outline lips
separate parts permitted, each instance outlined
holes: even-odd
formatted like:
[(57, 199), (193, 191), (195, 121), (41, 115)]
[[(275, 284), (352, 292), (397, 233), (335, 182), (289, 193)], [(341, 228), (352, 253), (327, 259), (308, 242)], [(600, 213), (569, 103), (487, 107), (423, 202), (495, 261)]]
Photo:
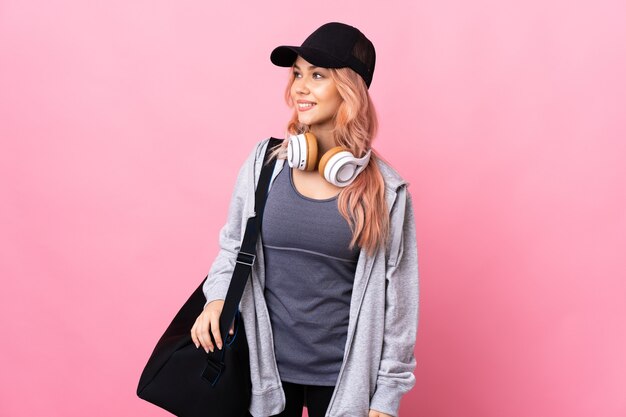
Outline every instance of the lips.
[(309, 110), (315, 106), (316, 104), (317, 103), (307, 101), (299, 100), (297, 102), (297, 106), (299, 111), (305, 111)]

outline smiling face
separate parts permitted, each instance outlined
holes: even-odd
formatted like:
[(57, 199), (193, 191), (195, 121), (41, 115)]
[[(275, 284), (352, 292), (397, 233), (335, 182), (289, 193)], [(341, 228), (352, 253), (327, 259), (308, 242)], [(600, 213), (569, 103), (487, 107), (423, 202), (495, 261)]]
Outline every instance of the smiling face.
[(290, 90), (291, 97), (298, 113), (299, 122), (311, 126), (312, 130), (332, 130), (334, 122), (333, 119), (342, 101), (342, 99), (337, 89), (336, 85), (327, 68), (313, 66), (299, 55), (291, 68), (294, 74), (294, 80)]

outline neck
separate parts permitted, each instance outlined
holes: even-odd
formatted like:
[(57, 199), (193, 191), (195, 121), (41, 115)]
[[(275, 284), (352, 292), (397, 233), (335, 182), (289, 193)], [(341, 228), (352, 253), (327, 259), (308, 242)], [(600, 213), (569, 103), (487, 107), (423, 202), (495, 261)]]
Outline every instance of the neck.
[(325, 129), (321, 127), (315, 125), (310, 127), (310, 132), (316, 137), (318, 146), (318, 155), (322, 155), (332, 148), (338, 145), (334, 141), (333, 136), (329, 129)]

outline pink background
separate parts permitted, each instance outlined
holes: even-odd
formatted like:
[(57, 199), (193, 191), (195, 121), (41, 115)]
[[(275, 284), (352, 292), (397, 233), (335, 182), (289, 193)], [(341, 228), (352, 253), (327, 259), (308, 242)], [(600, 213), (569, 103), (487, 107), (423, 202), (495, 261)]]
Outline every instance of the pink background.
[(402, 400), (402, 416), (455, 417), (626, 416), (626, 196), (625, 187), (626, 31), (623, 1), (503, 1), (373, 2), (350, 1), (288, 2), (218, 2), (31, 0), (0, 1), (0, 271), (1, 277), (0, 416), (167, 416), (166, 412), (136, 397), (135, 390), (143, 366), (166, 325), (210, 268), (237, 170), (255, 143), (268, 136), (281, 136), (289, 111), (281, 99), (288, 71), (271, 65), (268, 55), (277, 44), (300, 44), (311, 31), (327, 21), (339, 20), (360, 27), (377, 46), (378, 60), (371, 92), (380, 115), (381, 129), (375, 146), (410, 182), (415, 205), (420, 266), (420, 319), (417, 344), (416, 387)]

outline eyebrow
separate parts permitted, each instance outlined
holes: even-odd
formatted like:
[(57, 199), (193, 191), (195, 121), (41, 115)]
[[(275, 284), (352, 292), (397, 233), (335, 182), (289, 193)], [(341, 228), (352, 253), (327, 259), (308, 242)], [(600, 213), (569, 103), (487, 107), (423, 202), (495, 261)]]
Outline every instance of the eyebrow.
[[(307, 68), (310, 70), (318, 68), (319, 67), (315, 66), (312, 65)], [(298, 65), (294, 64), (293, 67), (299, 69), (301, 68)]]

